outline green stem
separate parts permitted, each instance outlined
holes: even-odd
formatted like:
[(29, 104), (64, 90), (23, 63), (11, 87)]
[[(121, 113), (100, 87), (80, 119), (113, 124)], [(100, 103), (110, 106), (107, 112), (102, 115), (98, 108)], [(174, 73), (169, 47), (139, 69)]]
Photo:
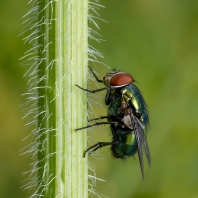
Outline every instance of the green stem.
[(36, 68), (38, 77), (38, 84), (33, 88), (38, 90), (38, 105), (39, 109), (38, 113), (37, 143), (38, 147), (37, 176), (38, 180), (37, 190), (34, 196), (38, 195), (38, 197), (51, 198), (59, 197), (66, 198), (84, 198), (88, 197), (88, 183), (87, 158), (82, 157), (84, 149), (86, 149), (87, 139), (86, 131), (78, 132), (74, 132), (74, 129), (86, 125), (86, 116), (87, 102), (81, 91), (74, 85), (77, 84), (85, 88), (87, 84), (87, 64), (88, 43), (87, 39), (88, 35), (87, 19), (88, 7), (88, 0), (58, 0), (56, 1), (44, 0), (39, 2), (39, 22), (38, 31), (39, 29), (38, 42), (38, 55)]

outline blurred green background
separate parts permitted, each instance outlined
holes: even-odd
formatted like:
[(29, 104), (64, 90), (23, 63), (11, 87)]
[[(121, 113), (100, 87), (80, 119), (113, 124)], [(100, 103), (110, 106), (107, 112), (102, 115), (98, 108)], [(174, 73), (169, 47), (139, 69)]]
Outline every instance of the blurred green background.
[(22, 141), (23, 138), (26, 137), (29, 131), (24, 129), (25, 120), (24, 122), (22, 119), (24, 107), (19, 107), (25, 102), (25, 98), (20, 96), (27, 91), (27, 79), (22, 77), (27, 69), (18, 65), (20, 61), (18, 59), (22, 57), (24, 52), (28, 49), (28, 45), (23, 45), (22, 39), (25, 37), (17, 37), (22, 29), (22, 23), (23, 21), (22, 16), (26, 13), (28, 8), (26, 0), (0, 0), (0, 22), (1, 26), (0, 33), (0, 90), (1, 94), (0, 101), (0, 198), (24, 198), (29, 196), (31, 192), (23, 191), (19, 188), (23, 185), (22, 181), (26, 178), (22, 177), (22, 172), (29, 170), (30, 158), (26, 157), (20, 155), (20, 150), (29, 143), (26, 140)]
[[(152, 160), (152, 166), (150, 170), (145, 160), (145, 181), (142, 182), (138, 159), (137, 157), (130, 159), (126, 162), (112, 158), (108, 148), (101, 149), (100, 153), (105, 159), (94, 159), (94, 155), (89, 157), (96, 166), (97, 176), (106, 180), (106, 182), (97, 181), (97, 192), (112, 198), (198, 198), (198, 109), (197, 105), (198, 99), (198, 0), (151, 0), (147, 1), (137, 0), (108, 0), (99, 0), (106, 8), (99, 11), (102, 18), (108, 21), (108, 23), (96, 20), (100, 28), (99, 32), (106, 41), (99, 44), (91, 40), (90, 44), (104, 54), (105, 58), (103, 62), (111, 67), (131, 73), (139, 83), (137, 85), (141, 90), (149, 107), (151, 127), (148, 135), (148, 139)], [(22, 42), (22, 37), (17, 37), (22, 27), (22, 16), (28, 11), (27, 0), (10, 0), (5, 1), (0, 0), (0, 22), (1, 26), (0, 37), (0, 88), (1, 92), (0, 105), (0, 198), (27, 198), (32, 192), (21, 190), (23, 178), (21, 173), (29, 169), (30, 158), (19, 155), (19, 151), (28, 144), (28, 140), (21, 141), (30, 131), (24, 129), (25, 122), (21, 119), (23, 115), (21, 104), (25, 103), (25, 98), (20, 95), (26, 92), (27, 79), (22, 77), (27, 69), (20, 66), (18, 60), (29, 47)], [(104, 127), (96, 130), (98, 134), (90, 133), (94, 143), (100, 140), (110, 140), (109, 129)], [(103, 77), (108, 70), (103, 67), (98, 67), (96, 71)], [(98, 110), (96, 114), (104, 116), (106, 109), (102, 111)]]

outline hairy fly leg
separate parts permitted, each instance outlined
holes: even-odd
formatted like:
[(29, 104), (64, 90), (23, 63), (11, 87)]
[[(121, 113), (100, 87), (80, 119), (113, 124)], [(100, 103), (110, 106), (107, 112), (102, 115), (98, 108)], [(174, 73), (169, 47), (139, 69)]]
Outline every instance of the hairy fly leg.
[(110, 127), (111, 127), (111, 131), (113, 136), (113, 141), (111, 142), (99, 142), (88, 148), (84, 153), (83, 157), (85, 157), (86, 153), (90, 150), (92, 151), (88, 153), (90, 154), (89, 155), (98, 149), (103, 147), (106, 146), (118, 144), (118, 140), (115, 132), (115, 124), (111, 124)]
[(87, 121), (90, 122), (97, 120), (103, 119), (107, 119), (111, 116), (101, 116), (97, 118), (94, 118)]
[(114, 121), (110, 122), (95, 122), (94, 124), (88, 125), (87, 126), (75, 129), (75, 131), (77, 131), (81, 130), (95, 126), (101, 125), (112, 124), (118, 124), (118, 122), (112, 122)]
[(90, 93), (94, 93), (99, 92), (105, 90), (107, 90), (107, 87), (94, 90), (90, 90), (83, 88), (78, 85), (74, 85), (76, 86), (82, 90)]
[(93, 149), (90, 153), (89, 151), (89, 155), (100, 148), (104, 147), (105, 146), (114, 145), (112, 144), (117, 144), (117, 142), (99, 142), (94, 145), (88, 148), (84, 153), (83, 157), (85, 157), (86, 153), (90, 150)]
[(95, 78), (97, 82), (102, 83), (103, 83), (103, 80), (98, 79), (98, 78), (95, 73), (89, 65), (88, 67)]

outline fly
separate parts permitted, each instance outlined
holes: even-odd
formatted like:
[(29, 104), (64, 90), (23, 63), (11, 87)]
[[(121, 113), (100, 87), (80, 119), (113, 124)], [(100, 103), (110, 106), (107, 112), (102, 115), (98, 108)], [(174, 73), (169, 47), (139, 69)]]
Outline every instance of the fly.
[[(81, 128), (76, 129), (76, 131), (91, 127), (100, 125), (109, 124), (111, 129), (112, 137), (112, 142), (100, 142), (90, 147), (84, 152), (84, 157), (88, 151), (89, 155), (90, 154), (100, 148), (107, 146), (111, 146), (112, 155), (116, 158), (124, 159), (131, 156), (134, 156), (137, 151), (138, 154), (142, 176), (144, 180), (144, 172), (143, 153), (145, 153), (149, 166), (151, 166), (150, 154), (146, 138), (149, 124), (149, 119), (147, 107), (146, 103), (139, 89), (133, 84), (135, 81), (131, 74), (123, 72), (115, 71), (110, 72), (100, 80), (96, 75), (93, 70), (89, 67), (90, 70), (95, 78), (99, 83), (103, 83), (106, 87), (94, 90), (85, 89), (77, 85), (76, 86), (82, 90), (92, 93), (100, 92), (101, 91), (106, 90), (105, 103), (108, 107), (107, 116), (102, 116), (90, 121), (96, 121), (95, 123)], [(97, 122), (96, 120), (104, 119), (106, 118), (108, 120), (105, 122)]]

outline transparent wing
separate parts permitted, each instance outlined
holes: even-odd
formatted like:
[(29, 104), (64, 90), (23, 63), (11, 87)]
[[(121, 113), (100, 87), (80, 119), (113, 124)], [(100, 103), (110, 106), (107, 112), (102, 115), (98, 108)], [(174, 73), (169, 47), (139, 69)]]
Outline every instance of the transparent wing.
[(138, 147), (138, 154), (140, 165), (141, 170), (142, 174), (142, 178), (144, 179), (144, 170), (143, 153), (143, 149), (144, 151), (149, 165), (151, 168), (151, 162), (149, 150), (146, 138), (144, 134), (144, 127), (140, 121), (138, 119), (133, 113), (130, 113), (131, 121), (133, 123), (133, 127), (136, 138), (137, 143)]

